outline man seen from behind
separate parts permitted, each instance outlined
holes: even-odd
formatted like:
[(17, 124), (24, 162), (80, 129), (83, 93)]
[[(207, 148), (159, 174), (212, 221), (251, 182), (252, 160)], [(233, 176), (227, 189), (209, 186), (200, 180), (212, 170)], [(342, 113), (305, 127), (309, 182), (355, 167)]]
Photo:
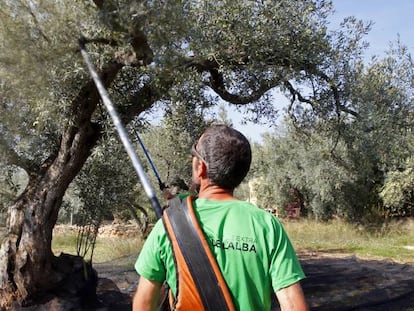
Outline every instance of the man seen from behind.
[[(251, 162), (251, 149), (248, 140), (239, 131), (224, 125), (213, 125), (206, 130), (192, 148), (192, 167), (193, 183), (199, 187), (198, 195), (193, 204), (197, 218), (230, 291), (236, 309), (246, 311), (270, 310), (272, 291), (276, 294), (281, 310), (308, 310), (300, 282), (305, 276), (292, 245), (284, 230), (276, 217), (252, 204), (238, 199), (233, 196), (234, 189), (241, 183), (249, 171)], [(161, 220), (159, 220), (148, 237), (137, 260), (135, 267), (140, 277), (138, 288), (133, 300), (133, 311), (157, 310), (162, 284), (166, 281), (175, 297), (177, 293), (175, 264), (171, 245)]]

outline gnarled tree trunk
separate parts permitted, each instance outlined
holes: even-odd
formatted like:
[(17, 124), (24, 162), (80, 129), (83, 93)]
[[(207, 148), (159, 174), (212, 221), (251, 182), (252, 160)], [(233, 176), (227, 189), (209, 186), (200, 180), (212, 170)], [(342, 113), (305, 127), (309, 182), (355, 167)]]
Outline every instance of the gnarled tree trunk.
[[(55, 286), (63, 279), (68, 271), (63, 268), (51, 250), (52, 234), (64, 194), (69, 185), (84, 164), (101, 135), (101, 129), (90, 120), (99, 100), (99, 96), (92, 81), (89, 81), (83, 88), (72, 104), (72, 112), (73, 118), (71, 124), (63, 130), (58, 151), (42, 164), (36, 172), (31, 172), (27, 188), (12, 206), (8, 208), (7, 234), (2, 243), (0, 251), (0, 309), (9, 307), (13, 301), (21, 303)], [(102, 76), (105, 84), (109, 86), (122, 66), (118, 63), (110, 63), (102, 71)]]

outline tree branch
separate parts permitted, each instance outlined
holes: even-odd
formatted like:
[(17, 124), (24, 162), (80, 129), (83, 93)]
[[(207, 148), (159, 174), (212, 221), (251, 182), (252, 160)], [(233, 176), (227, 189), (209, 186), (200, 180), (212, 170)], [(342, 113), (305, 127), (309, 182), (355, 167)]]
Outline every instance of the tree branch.
[[(219, 71), (219, 65), (217, 61), (213, 59), (196, 61), (194, 57), (186, 60), (186, 66), (192, 67), (201, 72), (210, 72), (210, 80), (207, 85), (213, 89), (222, 99), (234, 104), (246, 104), (259, 99), (263, 94), (279, 84), (283, 84), (290, 92), (293, 100), (297, 100), (302, 103), (306, 103), (314, 108), (315, 102), (309, 99), (304, 98), (299, 91), (296, 90), (290, 82), (281, 78), (263, 83), (249, 96), (242, 96), (230, 93), (225, 88), (223, 75)], [(359, 118), (359, 114), (355, 111), (342, 104), (339, 89), (329, 76), (319, 70), (316, 65), (304, 62), (293, 62), (288, 58), (284, 57), (280, 57), (277, 59), (272, 59), (272, 65), (274, 66), (279, 65), (286, 68), (292, 68), (296, 71), (304, 71), (310, 75), (318, 77), (327, 83), (332, 94), (335, 106), (336, 115), (338, 115), (342, 112), (353, 116)], [(244, 58), (244, 64), (248, 64), (248, 58)]]
[(230, 103), (242, 105), (251, 103), (260, 99), (263, 95), (265, 93), (280, 83), (280, 80), (270, 81), (266, 81), (259, 86), (251, 95), (245, 96), (240, 95), (231, 93), (226, 89), (223, 74), (219, 70), (219, 65), (217, 61), (213, 59), (209, 59), (200, 61), (197, 61), (193, 58), (189, 58), (185, 60), (185, 66), (188, 67), (195, 68), (199, 72), (208, 72), (210, 76), (209, 82), (205, 84), (216, 92), (222, 99)]
[(5, 140), (3, 136), (0, 136), (0, 145), (1, 147), (0, 151), (0, 155), (3, 161), (8, 165), (15, 165), (22, 168), (23, 169), (29, 174), (36, 170), (33, 165), (32, 161), (26, 158), (19, 155), (13, 148), (9, 146), (8, 142)]
[(91, 43), (101, 44), (113, 46), (118, 46), (119, 44), (116, 40), (112, 39), (102, 38), (103, 37), (95, 38), (88, 38), (82, 37), (81, 40), (82, 40), (82, 44), (86, 44), (84, 45)]
[(36, 28), (41, 36), (42, 37), (49, 43), (51, 43), (51, 40), (49, 39), (41, 28), (39, 24), (39, 22), (36, 16), (31, 8), (31, 6), (27, 6), (28, 10), (29, 10), (29, 14), (32, 16), (34, 24), (36, 25)]
[(308, 104), (312, 106), (313, 108), (313, 102), (310, 100), (303, 97), (299, 91), (297, 91), (289, 81), (285, 81), (284, 84), (284, 85), (289, 91), (292, 97), (291, 100), (291, 105), (297, 100), (300, 102)]
[[(139, 30), (137, 27), (133, 27), (129, 34), (129, 41), (131, 49), (124, 50), (116, 52), (115, 56), (118, 61), (126, 65), (137, 67), (150, 64), (153, 60), (153, 52), (148, 43), (147, 38), (143, 31)], [(114, 47), (120, 44), (117, 40), (99, 37), (97, 38), (88, 38), (82, 37), (80, 41), (82, 45), (90, 44), (91, 43), (108, 45)]]

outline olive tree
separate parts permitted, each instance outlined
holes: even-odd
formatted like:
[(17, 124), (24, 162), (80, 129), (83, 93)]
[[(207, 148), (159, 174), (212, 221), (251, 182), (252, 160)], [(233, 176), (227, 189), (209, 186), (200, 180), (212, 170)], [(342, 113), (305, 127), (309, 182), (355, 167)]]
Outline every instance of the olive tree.
[(414, 80), (413, 62), (411, 56), (403, 45), (398, 42), (383, 58), (376, 57), (367, 65), (360, 63), (353, 68), (353, 74), (348, 76), (344, 82), (347, 86), (348, 94), (343, 105), (350, 112), (346, 115), (343, 111), (317, 118), (303, 110), (288, 122), (287, 134), (278, 136), (272, 135), (265, 136), (261, 159), (264, 164), (259, 171), (265, 178), (265, 183), (272, 188), (273, 200), (283, 206), (288, 199), (288, 189), (293, 187), (303, 194), (305, 205), (317, 219), (329, 219), (333, 216), (342, 217), (352, 222), (372, 221), (376, 218), (382, 220), (388, 215), (409, 215), (411, 210), (410, 202), (412, 194), (410, 190), (412, 176), (410, 160), (413, 152), (412, 134), (414, 109), (412, 88)]
[(380, 195), (383, 200), (385, 212), (387, 217), (398, 216), (413, 216), (414, 214), (414, 160), (411, 156), (407, 161), (405, 166), (398, 170), (392, 171), (388, 173), (383, 187), (381, 190)]
[[(46, 291), (62, 281), (66, 273), (51, 249), (52, 234), (66, 189), (81, 169), (97, 145), (103, 140), (106, 121), (99, 107), (100, 98), (79, 54), (78, 38), (83, 35), (92, 59), (96, 65), (105, 86), (109, 89), (124, 124), (129, 124), (144, 112), (149, 112), (156, 107), (166, 107), (179, 100), (200, 107), (210, 107), (223, 100), (261, 116), (273, 117), (276, 111), (271, 102), (269, 91), (275, 88), (285, 89), (295, 105), (290, 111), (303, 112), (310, 118), (312, 112), (328, 117), (338, 111), (349, 113), (341, 100), (346, 89), (340, 73), (352, 65), (352, 56), (336, 61), (337, 46), (354, 44), (358, 47), (359, 37), (366, 29), (355, 23), (349, 23), (350, 33), (357, 36), (345, 34), (334, 43), (327, 29), (327, 17), (333, 10), (329, 1), (174, 1), (95, 0), (91, 2), (79, 1), (17, 1), (5, 0), (0, 10), (0, 57), (2, 64), (0, 71), (0, 86), (6, 91), (1, 94), (1, 162), (4, 166), (15, 165), (27, 171), (28, 182), (23, 192), (8, 206), (7, 233), (0, 248), (0, 306), (8, 306), (10, 301), (29, 302), (29, 298)], [(313, 86), (312, 94), (303, 95), (300, 85)], [(311, 111), (299, 109), (301, 105), (311, 107)]]

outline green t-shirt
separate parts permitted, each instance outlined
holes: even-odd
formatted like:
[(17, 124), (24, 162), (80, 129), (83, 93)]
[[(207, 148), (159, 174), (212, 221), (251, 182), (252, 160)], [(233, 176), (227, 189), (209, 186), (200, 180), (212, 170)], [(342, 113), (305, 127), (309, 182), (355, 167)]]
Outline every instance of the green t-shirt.
[[(270, 310), (271, 304), (271, 293), (285, 287), (294, 284), (305, 277), (294, 250), (282, 226), (275, 216), (247, 202), (241, 201), (212, 201), (198, 198), (194, 203), (195, 212), (232, 295), (237, 310)], [(176, 273), (172, 249), (161, 220), (159, 220), (148, 237), (136, 262), (135, 267), (138, 273), (147, 279), (160, 282), (167, 281), (174, 295), (176, 291)]]

